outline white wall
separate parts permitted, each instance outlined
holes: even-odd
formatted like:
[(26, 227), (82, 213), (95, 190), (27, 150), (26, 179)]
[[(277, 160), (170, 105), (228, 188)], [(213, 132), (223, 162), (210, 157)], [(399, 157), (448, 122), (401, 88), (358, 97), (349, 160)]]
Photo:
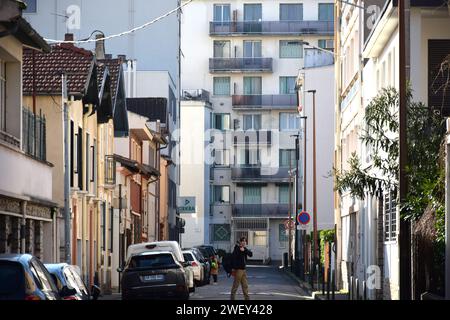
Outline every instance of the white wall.
[[(305, 92), (308, 90), (316, 90), (315, 120), (316, 124), (316, 173), (317, 185), (316, 189), (317, 199), (317, 226), (319, 230), (334, 228), (333, 180), (329, 175), (332, 170), (334, 151), (333, 143), (334, 139), (334, 65), (329, 66), (305, 69)], [(306, 209), (312, 216), (313, 210), (313, 97), (312, 93), (305, 93), (305, 105), (304, 110), (307, 117), (307, 130), (306, 137), (307, 141), (306, 198)], [(302, 149), (304, 142), (303, 135), (300, 144)]]
[(180, 192), (180, 196), (194, 196), (196, 201), (196, 213), (192, 214), (181, 214), (181, 217), (186, 220), (185, 232), (181, 237), (181, 246), (186, 247), (209, 243), (209, 174), (209, 166), (205, 164), (204, 160), (208, 151), (207, 147), (209, 140), (205, 133), (205, 128), (209, 127), (210, 111), (203, 102), (189, 101), (182, 101), (181, 112), (181, 121), (180, 134), (183, 142), (180, 146), (181, 175)]

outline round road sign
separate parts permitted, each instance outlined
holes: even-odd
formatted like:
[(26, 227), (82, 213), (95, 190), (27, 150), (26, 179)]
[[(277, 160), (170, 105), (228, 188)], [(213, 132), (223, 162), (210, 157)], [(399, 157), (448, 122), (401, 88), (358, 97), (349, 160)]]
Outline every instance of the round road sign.
[(310, 221), (310, 216), (307, 212), (303, 211), (302, 212), (298, 214), (297, 219), (298, 223), (304, 225), (308, 224)]

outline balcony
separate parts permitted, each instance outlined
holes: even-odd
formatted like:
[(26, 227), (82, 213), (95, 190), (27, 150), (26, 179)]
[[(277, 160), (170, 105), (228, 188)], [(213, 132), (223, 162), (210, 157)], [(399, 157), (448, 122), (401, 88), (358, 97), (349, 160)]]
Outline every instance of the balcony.
[(286, 109), (295, 108), (297, 105), (297, 96), (294, 94), (279, 94), (277, 95), (232, 95), (232, 101), (233, 109)]
[(271, 145), (272, 141), (272, 132), (269, 130), (250, 130), (246, 131), (233, 131), (233, 144), (237, 146), (240, 145)]
[(231, 177), (234, 182), (245, 182), (249, 183), (256, 182), (262, 183), (265, 182), (289, 182), (289, 168), (281, 167), (280, 168), (276, 167), (247, 166), (246, 166), (237, 166), (231, 168)]
[(248, 35), (334, 35), (334, 21), (321, 21), (315, 20), (313, 21), (253, 21), (249, 22), (241, 21), (219, 22), (210, 22), (210, 35), (213, 36)]
[(116, 182), (116, 164), (114, 155), (105, 155), (105, 169), (104, 184), (110, 186), (114, 186)]
[(210, 93), (207, 91), (203, 89), (183, 89), (182, 92), (182, 96), (181, 100), (188, 101), (202, 101), (209, 102), (210, 100)]
[(263, 203), (261, 204), (234, 204), (232, 208), (232, 213), (233, 217), (270, 217), (283, 218), (287, 218), (289, 213), (289, 204), (282, 204), (278, 203), (274, 204)]
[(238, 72), (272, 72), (272, 58), (209, 58), (209, 67), (210, 73), (215, 73)]

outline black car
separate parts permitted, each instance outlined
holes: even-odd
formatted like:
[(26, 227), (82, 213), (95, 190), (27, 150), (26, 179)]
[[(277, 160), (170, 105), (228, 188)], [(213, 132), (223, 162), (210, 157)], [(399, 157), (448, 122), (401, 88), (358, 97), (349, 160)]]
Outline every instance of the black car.
[(52, 276), (61, 296), (65, 300), (90, 300), (92, 297), (92, 300), (97, 300), (100, 294), (100, 290), (98, 286), (93, 286), (90, 293), (86, 287), (78, 271), (76, 266), (70, 265), (66, 263), (61, 263), (57, 264), (45, 264), (45, 266)]
[(136, 299), (157, 298), (168, 298), (189, 299), (189, 286), (187, 277), (183, 265), (175, 259), (173, 253), (168, 251), (150, 251), (137, 254), (130, 257), (124, 269), (118, 269), (119, 272), (123, 272), (122, 277), (122, 300)]
[(0, 254), (0, 300), (60, 300), (60, 296), (57, 288), (51, 276), (45, 267), (39, 259), (29, 254)]

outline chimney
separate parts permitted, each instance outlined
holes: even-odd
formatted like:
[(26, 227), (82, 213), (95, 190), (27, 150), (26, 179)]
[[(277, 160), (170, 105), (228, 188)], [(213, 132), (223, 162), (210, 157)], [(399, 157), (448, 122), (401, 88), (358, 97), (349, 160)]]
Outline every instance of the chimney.
[(112, 59), (112, 54), (105, 54), (105, 59)]
[[(95, 50), (96, 58), (99, 59), (105, 59), (105, 51), (104, 40), (100, 40), (95, 42)], [(104, 36), (104, 34), (97, 34), (96, 37), (96, 39), (103, 38)]]
[[(66, 33), (64, 39), (64, 41), (74, 41), (74, 34), (72, 33)], [(71, 43), (67, 43), (67, 45), (69, 45), (73, 46), (75, 44)]]
[(123, 63), (125, 63), (126, 59), (126, 55), (122, 54), (121, 54), (117, 56), (119, 60)]

